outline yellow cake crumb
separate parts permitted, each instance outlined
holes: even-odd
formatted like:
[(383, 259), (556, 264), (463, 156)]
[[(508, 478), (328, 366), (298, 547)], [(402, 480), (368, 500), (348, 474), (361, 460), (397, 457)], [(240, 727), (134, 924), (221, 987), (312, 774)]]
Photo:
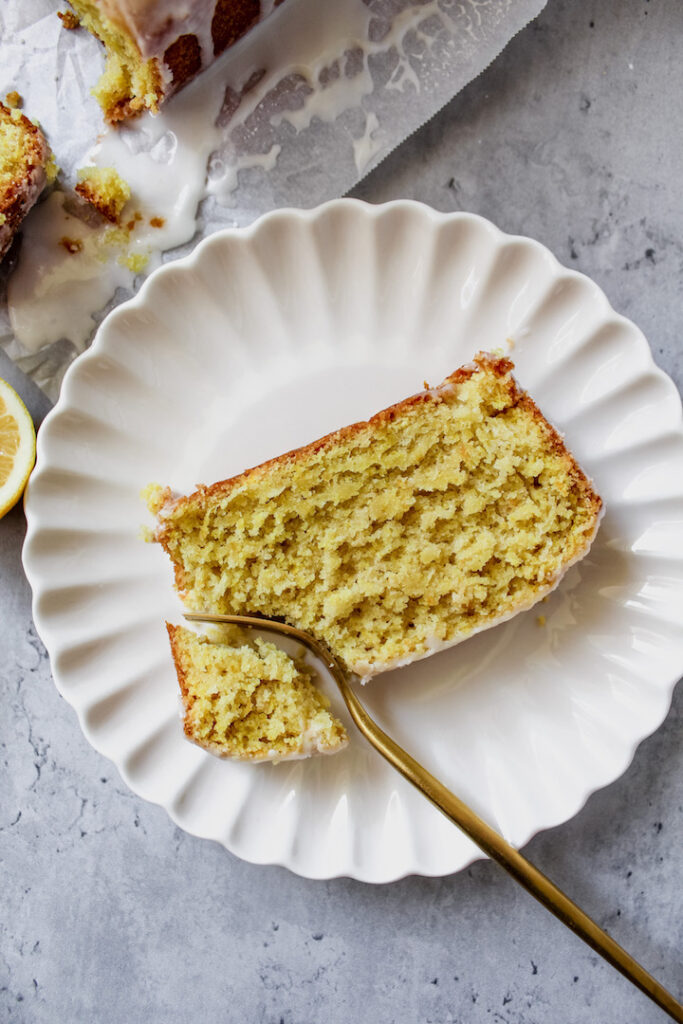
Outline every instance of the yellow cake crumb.
[(23, 104), (23, 98), (15, 89), (7, 93), (5, 102), (7, 107), (14, 109), (20, 108)]
[(319, 753), (334, 753), (347, 744), (346, 731), (329, 709), (331, 703), (313, 684), (311, 670), (305, 664), (295, 661), (273, 644), (236, 627), (223, 630), (221, 640), (217, 641), (166, 623), (184, 707), (184, 730), (189, 739), (219, 756), (254, 761), (279, 760)]
[(75, 188), (76, 192), (89, 203), (104, 217), (113, 224), (118, 224), (123, 209), (130, 198), (131, 193), (130, 186), (124, 181), (113, 167), (86, 167), (78, 170), (77, 175), (78, 182)]
[(538, 615), (537, 618), (537, 624), (541, 627), (545, 626), (546, 624), (546, 616), (544, 615)]
[(150, 253), (137, 253), (130, 253), (119, 256), (118, 261), (119, 265), (124, 266), (132, 272), (137, 274), (142, 273), (149, 263)]
[(537, 602), (554, 587), (566, 568), (586, 552), (597, 530), (601, 502), (559, 436), (513, 379), (510, 360), (480, 355), (473, 365), (456, 372), (438, 389), (424, 392), (374, 417), (234, 478), (173, 501), (167, 491), (150, 506), (158, 517), (157, 538), (173, 560), (178, 591), (192, 609), (218, 613), (261, 612), (313, 633), (363, 678), (432, 653)]
[(92, 92), (110, 122), (115, 122), (149, 109), (156, 114), (163, 92), (161, 76), (156, 60), (143, 58), (131, 35), (121, 26), (106, 16), (101, 6), (94, 0), (70, 0), (80, 24), (103, 42), (106, 52), (106, 63), (104, 72)]

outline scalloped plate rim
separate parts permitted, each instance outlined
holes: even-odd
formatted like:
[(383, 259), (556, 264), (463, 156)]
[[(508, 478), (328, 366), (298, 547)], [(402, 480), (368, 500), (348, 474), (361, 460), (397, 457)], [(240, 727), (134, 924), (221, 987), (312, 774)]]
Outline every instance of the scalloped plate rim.
[[(70, 646), (61, 647), (50, 629), (49, 616), (43, 617), (38, 610), (42, 581), (39, 556), (33, 556), (32, 545), (43, 527), (31, 497), (37, 482), (51, 471), (49, 460), (51, 423), (70, 408), (71, 381), (105, 348), (107, 332), (129, 311), (144, 308), (150, 292), (159, 280), (173, 273), (196, 269), (213, 246), (217, 248), (227, 239), (252, 239), (273, 222), (295, 220), (310, 224), (334, 209), (350, 209), (375, 219), (403, 210), (426, 217), (435, 229), (454, 221), (475, 223), (486, 230), (499, 245), (520, 244), (535, 250), (546, 260), (555, 280), (580, 280), (604, 306), (605, 320), (628, 326), (648, 364), (642, 371), (657, 377), (678, 400), (678, 420), (672, 432), (683, 435), (683, 409), (680, 396), (672, 380), (655, 362), (648, 342), (640, 328), (625, 316), (616, 312), (601, 287), (584, 273), (565, 266), (541, 241), (522, 235), (506, 233), (482, 215), (461, 211), (445, 213), (414, 200), (394, 200), (380, 205), (343, 197), (310, 209), (281, 208), (265, 214), (246, 227), (222, 229), (203, 240), (186, 256), (163, 265), (151, 274), (134, 297), (119, 306), (108, 315), (98, 329), (91, 347), (73, 362), (65, 374), (59, 400), (45, 418), (38, 433), (36, 468), (29, 481), (24, 500), (28, 524), (21, 558), (32, 590), (32, 612), (37, 631), (48, 650), (56, 689), (75, 711), (83, 734), (90, 745), (114, 765), (126, 785), (141, 798), (164, 809), (175, 824), (189, 834), (218, 843), (229, 852), (250, 863), (283, 867), (302, 877), (319, 880), (347, 877), (373, 884), (393, 882), (409, 876), (440, 877), (460, 871), (486, 855), (475, 851), (466, 861), (450, 866), (442, 865), (432, 870), (414, 864), (396, 874), (365, 872), (359, 869), (315, 872), (301, 870), (286, 857), (260, 859), (239, 849), (239, 841), (228, 846), (221, 838), (206, 834), (183, 823), (167, 802), (146, 795), (131, 780), (125, 766), (103, 747), (85, 720), (84, 710), (69, 695), (69, 686), (53, 663)], [(532, 828), (520, 846), (526, 845), (538, 832), (561, 825), (575, 816), (594, 793), (620, 778), (631, 764), (639, 745), (660, 727), (670, 708), (675, 686), (680, 677), (678, 673), (665, 682), (660, 680), (656, 687), (663, 697), (646, 728), (624, 751), (616, 766), (616, 758), (599, 777), (582, 791), (568, 815), (563, 808), (558, 817)]]

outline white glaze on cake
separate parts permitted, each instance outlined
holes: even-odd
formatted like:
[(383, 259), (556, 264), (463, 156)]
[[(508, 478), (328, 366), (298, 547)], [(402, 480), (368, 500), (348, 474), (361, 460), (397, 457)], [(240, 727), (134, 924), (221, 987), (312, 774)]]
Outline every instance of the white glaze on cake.
[[(181, 36), (194, 35), (199, 42), (201, 54), (201, 67), (206, 68), (215, 58), (212, 25), (217, 0), (98, 0), (98, 5), (107, 18), (124, 29), (135, 41), (144, 59), (157, 58), (160, 62), (166, 85), (170, 77), (163, 63), (165, 51)], [(264, 20), (274, 9), (276, 0), (260, 0), (260, 21)]]
[[(249, 763), (259, 763), (270, 762), (276, 764), (281, 762), (303, 760), (316, 755), (330, 756), (338, 753), (349, 745), (348, 737), (342, 740), (335, 746), (331, 748), (321, 744), (324, 731), (313, 723), (309, 723), (300, 735), (298, 748), (287, 753), (283, 753), (274, 749), (264, 750), (262, 756), (246, 758), (239, 754), (226, 751), (225, 746), (219, 743), (203, 742), (199, 743), (191, 737), (184, 733), (185, 738), (191, 743), (226, 761), (237, 761)], [(181, 722), (185, 721), (186, 709), (182, 697), (180, 697), (180, 714)]]

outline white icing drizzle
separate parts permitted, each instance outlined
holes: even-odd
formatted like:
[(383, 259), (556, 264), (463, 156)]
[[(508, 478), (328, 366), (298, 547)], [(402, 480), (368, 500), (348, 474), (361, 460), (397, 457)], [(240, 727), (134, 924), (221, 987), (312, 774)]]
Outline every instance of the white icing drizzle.
[(606, 509), (603, 503), (597, 517), (594, 529), (581, 550), (552, 579), (527, 602), (496, 618), (449, 640), (442, 640), (435, 637), (428, 639), (424, 648), (405, 657), (383, 662), (360, 662), (351, 666), (352, 672), (358, 676), (363, 685), (369, 682), (373, 677), (395, 669), (403, 667), (455, 646), (479, 633), (499, 625), (534, 607), (553, 592), (558, 587), (570, 568), (582, 560), (588, 553), (594, 541)]
[[(376, 115), (363, 103), (375, 88), (369, 62), (379, 54), (391, 54), (396, 63), (389, 85), (393, 90), (420, 89), (419, 81), (402, 46), (407, 33), (422, 45), (432, 45), (434, 37), (422, 33), (419, 26), (440, 13), (438, 0), (419, 5), (410, 4), (384, 25), (361, 0), (337, 0), (333, 5), (316, 0), (288, 0), (275, 10), (273, 0), (262, 5), (268, 21), (247, 35), (167, 104), (158, 116), (146, 115), (121, 128), (107, 130), (79, 163), (115, 167), (132, 188), (130, 208), (143, 214), (134, 232), (133, 250), (153, 253), (144, 274), (158, 264), (161, 252), (189, 243), (197, 231), (197, 210), (203, 197), (210, 197), (222, 223), (247, 223), (257, 210), (239, 208), (239, 221), (229, 219), (243, 174), (260, 170), (266, 173), (276, 167), (282, 149), (280, 142), (257, 134), (303, 133), (317, 121), (329, 123), (353, 113), (352, 156), (358, 173), (365, 172), (382, 147), (384, 137)], [(55, 204), (43, 204), (33, 216), (8, 298), (12, 323), (18, 342), (32, 352), (64, 336), (78, 348), (86, 342), (96, 315), (113, 297), (118, 287), (130, 287), (133, 279), (116, 264), (117, 255), (102, 263), (96, 283), (95, 264), (82, 257), (76, 260), (59, 246), (59, 225)], [(184, 31), (211, 22), (205, 10), (214, 4), (177, 0), (159, 5), (152, 6), (176, 17), (187, 15)], [(150, 17), (149, 0), (108, 0), (130, 21)], [(297, 103), (277, 103), (283, 81), (298, 81)], [(144, 29), (159, 48), (166, 43), (155, 20)], [(151, 227), (151, 218), (163, 220), (163, 227)], [(29, 317), (31, 295), (35, 304)]]
[[(301, 734), (299, 748), (286, 753), (273, 749), (265, 750), (261, 756), (255, 757), (247, 757), (227, 751), (219, 744), (200, 742), (185, 734), (188, 741), (208, 751), (223, 760), (232, 761), (241, 761), (254, 764), (268, 762), (275, 764), (282, 762), (307, 759), (315, 755), (322, 755), (329, 756), (337, 753), (346, 748), (349, 743), (348, 737), (341, 741), (334, 747), (320, 745), (322, 731), (310, 724)], [(185, 709), (181, 700), (181, 721), (185, 719)]]

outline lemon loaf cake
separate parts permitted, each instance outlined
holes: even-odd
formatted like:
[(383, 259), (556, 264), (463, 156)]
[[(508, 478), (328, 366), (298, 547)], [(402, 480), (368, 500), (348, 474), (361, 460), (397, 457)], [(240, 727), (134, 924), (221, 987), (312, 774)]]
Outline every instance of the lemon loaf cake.
[(598, 528), (602, 502), (560, 437), (513, 378), (511, 361), (480, 353), (473, 363), (456, 371), (438, 387), (424, 391), (372, 417), (234, 477), (180, 498), (156, 485), (148, 489), (147, 504), (159, 521), (154, 535), (172, 559), (179, 594), (191, 609), (222, 613), (258, 613), (280, 618), (319, 637), (362, 679), (427, 656), (534, 605), (554, 588), (568, 567), (586, 554)]
[(157, 111), (161, 102), (205, 68), (219, 55), (274, 9), (283, 0), (69, 0), (80, 23), (104, 44), (106, 56), (105, 71), (93, 91), (109, 122), (117, 122), (146, 110)]
[(348, 739), (344, 728), (329, 709), (329, 701), (313, 684), (311, 671), (306, 665), (296, 662), (273, 644), (260, 638), (252, 639), (247, 630), (230, 629), (219, 643), (182, 627), (166, 624), (181, 692), (184, 714), (184, 731), (188, 738), (218, 756), (251, 761), (282, 760), (337, 752), (347, 745)]
[(50, 149), (41, 130), (17, 109), (11, 109), (0, 102), (0, 260), (5, 255), (22, 220), (34, 204), (48, 181), (52, 161)]

